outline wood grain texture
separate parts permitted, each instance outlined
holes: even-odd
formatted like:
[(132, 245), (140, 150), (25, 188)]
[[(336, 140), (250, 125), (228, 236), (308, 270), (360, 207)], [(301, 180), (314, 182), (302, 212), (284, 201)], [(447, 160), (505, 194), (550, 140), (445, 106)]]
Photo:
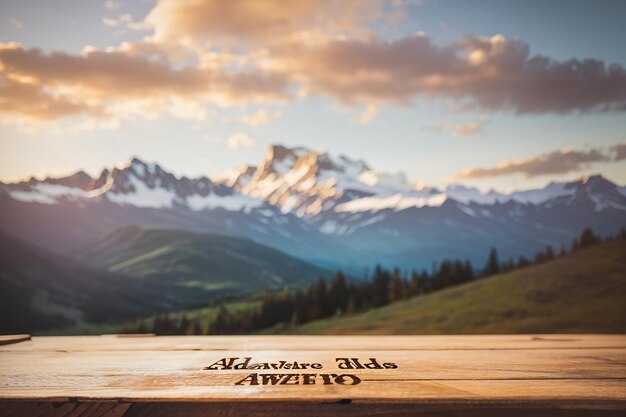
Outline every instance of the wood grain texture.
[(174, 350), (254, 350), (258, 351), (271, 350), (326, 350), (336, 348), (355, 350), (441, 350), (564, 349), (591, 348), (626, 348), (626, 335), (586, 335), (582, 334), (568, 335), (554, 335), (538, 334), (534, 335), (409, 336), (184, 336), (141, 336), (118, 335), (88, 336), (74, 336), (70, 338), (62, 336), (34, 337), (30, 343), (11, 346), (0, 346), (0, 352), (5, 351), (61, 350), (70, 351), (85, 350), (89, 351)]
[[(626, 412), (626, 335), (503, 335), (499, 336), (396, 336), (374, 337), (350, 336), (274, 336), (114, 337), (33, 337), (31, 341), (0, 346), (0, 417), (11, 407), (32, 410), (22, 415), (45, 415), (36, 411), (56, 404), (66, 413), (49, 415), (74, 415), (72, 406), (85, 405), (96, 407), (75, 415), (108, 415), (124, 409), (124, 416), (163, 415), (256, 415), (299, 414), (314, 410), (316, 415), (359, 414), (380, 415), (454, 415), (464, 409), (463, 415), (618, 415)], [(220, 369), (221, 358), (237, 358), (231, 365), (243, 362), (249, 356), (249, 364), (268, 363), (270, 367), (285, 363), (309, 364), (308, 369)], [(340, 369), (341, 358), (357, 358), (361, 363), (382, 369)], [(397, 368), (385, 368), (381, 364), (395, 364)], [(311, 369), (315, 362), (322, 369)], [(243, 383), (252, 374), (258, 375)], [(278, 382), (298, 382), (293, 385)], [(351, 377), (332, 377), (344, 374)]]

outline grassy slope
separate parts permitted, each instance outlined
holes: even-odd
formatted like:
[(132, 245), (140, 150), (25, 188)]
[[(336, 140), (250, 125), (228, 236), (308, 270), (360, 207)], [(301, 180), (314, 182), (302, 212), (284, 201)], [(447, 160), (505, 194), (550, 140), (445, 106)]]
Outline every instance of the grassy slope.
[[(177, 322), (184, 316), (198, 321), (200, 328), (204, 331), (212, 320), (216, 317), (220, 306), (224, 306), (230, 313), (236, 313), (240, 311), (249, 310), (258, 307), (262, 293), (256, 293), (235, 299), (231, 301), (222, 302), (218, 305), (212, 305), (205, 307), (194, 309), (183, 310), (157, 314), (160, 316), (166, 315), (171, 320)], [(39, 335), (97, 335), (104, 334), (123, 333), (126, 328), (136, 326), (137, 320), (134, 319), (112, 323), (82, 323), (76, 326), (61, 328), (55, 328), (43, 331), (35, 332)], [(145, 317), (141, 317), (146, 325), (150, 325), (157, 315), (150, 315)]]
[(289, 332), (305, 334), (479, 334), (502, 333), (572, 333), (587, 332), (626, 333), (626, 242), (618, 241), (595, 246), (554, 261), (485, 279), (439, 292), (397, 303), (361, 314), (313, 322), (294, 329), (272, 329), (277, 332)]

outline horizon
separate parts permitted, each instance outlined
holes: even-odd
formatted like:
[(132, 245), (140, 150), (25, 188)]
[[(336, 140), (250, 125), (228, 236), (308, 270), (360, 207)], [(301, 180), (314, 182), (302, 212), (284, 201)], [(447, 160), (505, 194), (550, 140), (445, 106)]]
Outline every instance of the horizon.
[(620, 40), (626, 37), (626, 29), (619, 17), (626, 14), (626, 2), (607, 0), (592, 4), (584, 1), (521, 3), (486, 0), (473, 2), (375, 0), (344, 5), (320, 0), (305, 0), (288, 5), (269, 0), (257, 11), (246, 2), (234, 2), (230, 8), (220, 8), (215, 0), (201, 3), (166, 0), (136, 2), (109, 0), (82, 2), (74, 0), (41, 3), (10, 0), (0, 5), (0, 171), (1, 182), (12, 182), (29, 177), (59, 177), (81, 169), (90, 172), (112, 166), (133, 155), (162, 164), (179, 177), (216, 176), (228, 169), (260, 160), (267, 145), (304, 146), (361, 159), (382, 172), (404, 172), (410, 180), (439, 188), (455, 183), (500, 192), (541, 188), (552, 181), (563, 182), (598, 173), (619, 184), (626, 184), (626, 60)]
[[(477, 189), (484, 195), (494, 192), (506, 195), (522, 191), (540, 190), (554, 183), (585, 182), (590, 178), (598, 176), (621, 187), (626, 186), (626, 181), (621, 183), (599, 172), (592, 173), (565, 180), (561, 180), (554, 178), (548, 180), (544, 186), (528, 188), (519, 188), (507, 190), (502, 190), (494, 188), (482, 188), (463, 182), (450, 182), (444, 187), (424, 183), (408, 177), (404, 171), (389, 172), (381, 171), (364, 160), (352, 158), (348, 155), (340, 154), (325, 150), (315, 150), (302, 145), (289, 147), (278, 143), (266, 145), (266, 153), (273, 147), (282, 146), (289, 149), (302, 148), (314, 153), (327, 154), (333, 157), (346, 157), (355, 162), (363, 162), (374, 172), (381, 174), (399, 174), (405, 176), (408, 184), (417, 189), (433, 189), (442, 191), (454, 187), (463, 187)], [(82, 172), (88, 175), (93, 179), (97, 179), (105, 170), (122, 169), (129, 168), (135, 159), (145, 164), (153, 164), (172, 174), (178, 179), (185, 177), (191, 179), (207, 178), (213, 182), (218, 183), (224, 181), (226, 177), (241, 168), (248, 167), (256, 168), (265, 160), (265, 156), (260, 160), (247, 163), (228, 169), (216, 175), (210, 175), (206, 173), (192, 176), (176, 173), (166, 165), (156, 160), (150, 160), (137, 155), (133, 155), (110, 166), (105, 166), (98, 169), (91, 169), (84, 167), (78, 167), (65, 174), (46, 176), (30, 176), (12, 181), (0, 181), (3, 184), (13, 185), (35, 181), (55, 180), (69, 177)]]

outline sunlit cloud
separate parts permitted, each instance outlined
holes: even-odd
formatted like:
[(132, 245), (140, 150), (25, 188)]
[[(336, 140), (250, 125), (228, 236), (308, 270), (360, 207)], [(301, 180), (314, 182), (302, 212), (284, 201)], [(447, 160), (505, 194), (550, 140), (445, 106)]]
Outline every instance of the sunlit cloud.
[(103, 107), (97, 104), (90, 103), (75, 97), (70, 97), (60, 94), (48, 94), (42, 91), (40, 87), (34, 84), (17, 82), (0, 76), (0, 119), (6, 123), (15, 122), (22, 118), (44, 121), (49, 121), (71, 116), (82, 115), (97, 117), (104, 117), (108, 114)]
[(375, 104), (367, 104), (364, 109), (358, 116), (357, 121), (362, 124), (366, 124), (373, 120), (376, 116), (377, 115), (379, 110), (379, 106)]
[[(333, 105), (358, 110), (357, 123), (370, 123), (384, 106), (413, 106), (417, 98), (452, 103), (456, 110), (474, 110), (520, 114), (566, 114), (574, 112), (626, 112), (626, 70), (621, 65), (590, 59), (557, 60), (533, 54), (524, 42), (499, 35), (488, 37), (472, 35), (448, 44), (435, 43), (427, 34), (420, 32), (408, 36), (383, 38), (372, 28), (371, 19), (379, 17), (378, 23), (401, 18), (406, 2), (365, 1), (339, 2), (328, 0), (229, 0), (159, 0), (143, 21), (136, 21), (128, 12), (101, 20), (121, 35), (128, 30), (152, 30), (143, 40), (104, 49), (86, 47), (80, 54), (49, 52), (12, 43), (0, 44), (0, 93), (5, 101), (0, 106), (0, 113), (43, 121), (78, 116), (122, 120), (135, 117), (153, 118), (166, 113), (178, 118), (199, 119), (208, 117), (210, 107), (289, 102), (319, 96), (330, 99)], [(482, 131), (482, 121), (471, 121), (457, 125), (446, 125), (441, 129), (452, 137), (468, 136)], [(280, 112), (262, 110), (241, 119), (253, 127), (280, 119)], [(118, 1), (106, 1), (104, 7), (113, 11), (123, 6)], [(15, 103), (8, 103), (18, 90), (24, 91)]]
[(440, 130), (452, 137), (464, 137), (474, 135), (482, 131), (483, 127), (483, 121), (471, 121), (464, 123), (457, 124), (451, 123), (447, 123), (442, 126), (436, 130)]
[(331, 33), (336, 34), (363, 32), (366, 20), (378, 15), (384, 0), (339, 2), (330, 0), (301, 0), (295, 1), (273, 0), (230, 0), (226, 2), (218, 0), (160, 0), (145, 19), (155, 30), (155, 39), (161, 42), (177, 42), (201, 44), (211, 44), (215, 42), (239, 42), (267, 44), (294, 38), (308, 39)]
[[(563, 149), (554, 151), (534, 157), (523, 159), (502, 162), (493, 167), (483, 168), (481, 167), (468, 169), (453, 176), (454, 179), (483, 179), (502, 176), (518, 174), (528, 178), (545, 175), (557, 175), (581, 171), (590, 167), (592, 163), (617, 161), (624, 158), (619, 158), (620, 154), (623, 157), (625, 156), (619, 152), (625, 152), (626, 147), (623, 143), (606, 149), (600, 148), (594, 148), (587, 150)], [(611, 155), (615, 152), (615, 156)]]
[(520, 114), (565, 113), (576, 111), (626, 111), (626, 70), (617, 64), (607, 65), (601, 61), (589, 59), (580, 60), (556, 61), (546, 57), (530, 55), (528, 46), (520, 41), (506, 39), (500, 35), (489, 38), (470, 36), (456, 43), (445, 46), (437, 46), (425, 35), (419, 34), (390, 41), (374, 38), (366, 40), (332, 40), (313, 45), (285, 44), (268, 57), (267, 65), (277, 72), (283, 72), (303, 81), (309, 94), (327, 95), (346, 105), (362, 103), (389, 103), (399, 105), (411, 105), (416, 97), (453, 99), (467, 107), (491, 111), (509, 111)]
[(114, 109), (138, 109), (147, 114), (150, 107), (168, 111), (168, 103), (173, 103), (172, 114), (181, 115), (177, 110), (186, 100), (194, 104), (197, 115), (197, 103), (211, 103), (222, 106), (253, 102), (275, 102), (289, 99), (288, 84), (283, 76), (253, 72), (230, 72), (220, 69), (190, 67), (174, 68), (165, 60), (154, 60), (131, 51), (121, 50), (103, 51), (87, 47), (80, 55), (58, 52), (48, 54), (36, 48), (25, 49), (20, 44), (0, 44), (0, 76), (3, 80), (0, 89), (3, 99), (0, 111), (42, 120), (59, 118), (84, 112), (92, 116), (110, 116)]

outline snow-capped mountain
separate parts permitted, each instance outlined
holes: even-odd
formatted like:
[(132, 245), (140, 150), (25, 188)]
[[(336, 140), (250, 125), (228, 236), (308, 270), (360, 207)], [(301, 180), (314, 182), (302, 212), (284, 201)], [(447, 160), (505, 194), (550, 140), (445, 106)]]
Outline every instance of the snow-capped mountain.
[(405, 268), (424, 267), (441, 258), (460, 257), (481, 263), (490, 246), (496, 245), (504, 256), (529, 255), (547, 244), (554, 246), (567, 245), (587, 226), (603, 234), (613, 234), (626, 225), (626, 187), (620, 187), (600, 176), (593, 176), (570, 182), (553, 182), (541, 189), (518, 191), (507, 194), (455, 185), (442, 189), (414, 186), (401, 174), (380, 173), (362, 161), (299, 147), (295, 148), (274, 145), (268, 149), (264, 159), (256, 166), (246, 166), (214, 179), (177, 177), (156, 164), (134, 159), (117, 168), (104, 170), (95, 178), (81, 171), (71, 176), (0, 185), (0, 229), (60, 252), (74, 248), (114, 228), (131, 224), (218, 233), (248, 238), (326, 267), (339, 267), (354, 272), (378, 262)]
[(43, 246), (61, 252), (73, 249), (114, 228), (127, 225), (136, 225), (209, 232), (248, 238), (300, 257), (309, 259), (323, 265), (328, 263), (332, 256), (319, 248), (332, 247), (332, 241), (307, 223), (288, 213), (283, 213), (276, 207), (263, 200), (245, 195), (224, 183), (217, 184), (205, 177), (195, 178), (177, 177), (156, 164), (144, 162), (135, 158), (120, 167), (105, 170), (95, 179), (82, 171), (69, 177), (55, 179), (31, 180), (14, 184), (0, 184), (0, 229)]
[(220, 177), (220, 182), (234, 187), (243, 194), (266, 201), (279, 208), (285, 213), (293, 213), (301, 217), (312, 217), (331, 209), (343, 210), (346, 205), (363, 198), (369, 198), (373, 204), (374, 198), (386, 200), (400, 194), (411, 201), (415, 199), (428, 199), (435, 193), (431, 190), (418, 190), (408, 182), (404, 174), (387, 174), (374, 171), (363, 161), (351, 159), (343, 155), (335, 157), (326, 152), (318, 152), (300, 147), (291, 149), (280, 145), (274, 145), (268, 149), (264, 160), (256, 167), (245, 166), (227, 175)]
[(222, 208), (232, 211), (249, 210), (263, 205), (263, 201), (242, 195), (230, 187), (223, 185), (215, 185), (210, 179), (203, 177), (197, 179), (179, 178), (161, 168), (158, 164), (146, 163), (134, 157), (127, 165), (111, 170), (105, 169), (98, 178), (92, 178), (82, 171), (69, 177), (58, 179), (47, 178), (42, 181), (31, 180), (27, 182), (6, 186), (8, 194), (13, 198), (20, 201), (48, 204), (57, 204), (65, 200), (84, 202), (96, 202), (107, 201), (120, 205), (148, 208), (168, 208), (183, 207), (195, 211), (217, 208)]
[[(524, 204), (541, 204), (560, 197), (573, 196), (580, 184), (596, 181), (595, 177), (572, 182), (552, 182), (544, 188), (518, 191), (507, 194), (494, 191), (482, 192), (477, 188), (454, 184), (442, 190), (432, 187), (417, 187), (409, 182), (403, 173), (391, 174), (375, 171), (362, 161), (354, 160), (342, 155), (334, 156), (326, 152), (317, 152), (301, 147), (289, 148), (279, 145), (268, 147), (264, 160), (257, 166), (244, 166), (218, 177), (215, 183), (227, 185), (254, 199), (260, 199), (280, 208), (282, 212), (295, 214), (300, 217), (313, 218), (328, 212), (375, 212), (387, 209), (398, 211), (410, 208), (429, 207), (439, 207), (447, 200), (453, 200), (464, 205), (475, 203), (483, 205), (492, 205), (511, 201)], [(626, 195), (626, 187), (604, 186), (604, 193), (614, 188), (622, 195)], [(619, 196), (615, 202), (619, 206)]]

